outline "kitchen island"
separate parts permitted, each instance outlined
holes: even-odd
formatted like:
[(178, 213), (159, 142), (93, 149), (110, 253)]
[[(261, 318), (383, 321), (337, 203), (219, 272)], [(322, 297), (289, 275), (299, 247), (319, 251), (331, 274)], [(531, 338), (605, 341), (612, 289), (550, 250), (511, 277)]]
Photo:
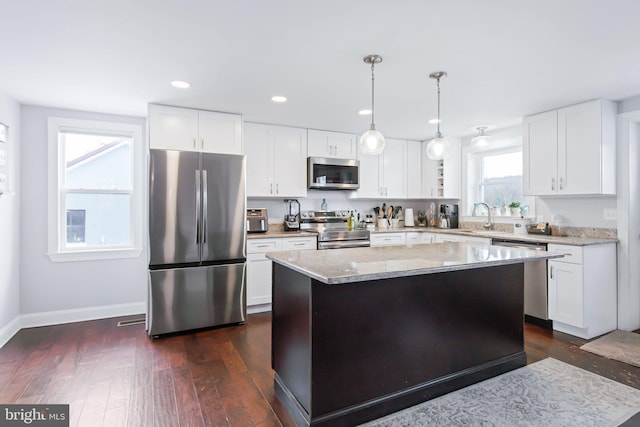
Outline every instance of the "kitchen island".
[(512, 248), (455, 243), (438, 243), (421, 245), (273, 253), (266, 254), (274, 262), (273, 279), (272, 363), (277, 394), (299, 425), (353, 425), (385, 415), (525, 365), (523, 330), (523, 266), (525, 261), (561, 257), (556, 254)]

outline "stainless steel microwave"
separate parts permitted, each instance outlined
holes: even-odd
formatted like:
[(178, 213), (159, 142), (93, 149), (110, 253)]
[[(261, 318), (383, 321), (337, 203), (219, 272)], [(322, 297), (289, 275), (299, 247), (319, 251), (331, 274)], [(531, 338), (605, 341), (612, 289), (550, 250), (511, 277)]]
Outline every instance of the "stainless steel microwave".
[(308, 157), (308, 176), (307, 183), (309, 189), (342, 190), (355, 190), (359, 188), (359, 161), (350, 159), (323, 158), (317, 157)]

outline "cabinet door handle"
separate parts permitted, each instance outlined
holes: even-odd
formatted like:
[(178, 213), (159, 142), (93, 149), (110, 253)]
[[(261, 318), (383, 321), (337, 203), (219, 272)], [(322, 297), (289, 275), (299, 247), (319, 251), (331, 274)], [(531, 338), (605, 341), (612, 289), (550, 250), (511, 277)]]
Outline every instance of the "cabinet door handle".
[(559, 190), (563, 190), (563, 179), (561, 176), (559, 179)]
[(553, 266), (550, 266), (550, 279), (553, 279)]
[(276, 194), (279, 194), (279, 183), (277, 183), (276, 186)]
[(551, 178), (551, 190), (554, 191), (555, 191), (555, 178)]
[(273, 183), (270, 183), (270, 194), (273, 194)]
[(294, 246), (303, 246), (306, 244), (304, 243), (295, 243)]
[(193, 147), (195, 151), (197, 148), (197, 139), (195, 138), (193, 138)]
[(270, 246), (268, 245), (265, 244), (261, 245), (257, 245), (258, 248), (265, 248)]

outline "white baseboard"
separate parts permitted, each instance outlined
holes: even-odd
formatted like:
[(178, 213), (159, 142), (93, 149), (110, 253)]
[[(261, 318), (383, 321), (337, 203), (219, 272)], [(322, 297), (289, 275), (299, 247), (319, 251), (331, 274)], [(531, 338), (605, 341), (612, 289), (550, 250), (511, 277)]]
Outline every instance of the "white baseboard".
[(270, 303), (265, 303), (267, 304), (262, 304), (250, 306), (247, 307), (247, 314), (252, 314), (264, 312), (268, 312), (272, 310), (272, 304)]
[(90, 307), (77, 309), (53, 311), (40, 313), (26, 314), (20, 316), (20, 328), (24, 328), (44, 326), (77, 322), (130, 315), (142, 314), (146, 313), (146, 302), (140, 302), (138, 303), (124, 304), (105, 306)]
[(0, 349), (20, 330), (20, 326), (21, 322), (20, 316), (16, 316), (13, 320), (0, 330)]

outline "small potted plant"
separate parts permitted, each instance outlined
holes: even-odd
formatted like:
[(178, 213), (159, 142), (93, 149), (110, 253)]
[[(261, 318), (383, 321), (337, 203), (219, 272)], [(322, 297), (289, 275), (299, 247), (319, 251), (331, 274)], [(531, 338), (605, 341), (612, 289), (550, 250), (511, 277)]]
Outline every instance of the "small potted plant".
[(520, 214), (520, 207), (521, 203), (518, 201), (514, 201), (509, 204), (510, 214), (512, 216), (519, 216)]

